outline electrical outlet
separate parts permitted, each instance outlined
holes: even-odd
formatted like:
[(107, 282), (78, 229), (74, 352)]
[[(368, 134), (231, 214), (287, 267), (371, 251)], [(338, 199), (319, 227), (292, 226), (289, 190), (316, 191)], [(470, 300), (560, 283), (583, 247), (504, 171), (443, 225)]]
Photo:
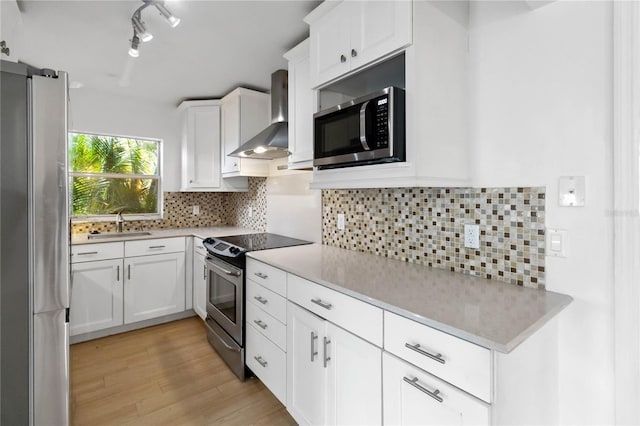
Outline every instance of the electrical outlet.
[(479, 225), (473, 224), (464, 224), (464, 247), (469, 248), (478, 249), (480, 245), (479, 244), (479, 236), (480, 232), (479, 229)]
[(338, 214), (337, 217), (337, 226), (339, 230), (344, 230), (345, 228), (345, 215), (343, 214)]
[(199, 215), (200, 213), (200, 209), (199, 205), (193, 205), (192, 207), (192, 211), (193, 215)]
[(253, 215), (253, 211), (252, 207), (248, 207), (247, 210), (247, 215), (250, 219)]

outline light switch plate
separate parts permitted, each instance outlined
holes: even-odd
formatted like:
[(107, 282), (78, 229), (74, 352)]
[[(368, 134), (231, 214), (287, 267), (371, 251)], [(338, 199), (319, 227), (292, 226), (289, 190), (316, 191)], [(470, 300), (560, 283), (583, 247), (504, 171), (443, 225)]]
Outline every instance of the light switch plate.
[(547, 228), (546, 233), (546, 255), (554, 257), (567, 257), (568, 239), (568, 234), (567, 230), (551, 228)]
[(192, 207), (192, 211), (193, 215), (199, 215), (200, 211), (200, 209), (199, 205), (193, 205)]
[(343, 214), (338, 214), (337, 217), (337, 226), (339, 230), (344, 230), (345, 228), (345, 215)]
[(563, 176), (559, 178), (558, 187), (558, 201), (560, 206), (569, 207), (580, 207), (585, 205), (585, 176)]

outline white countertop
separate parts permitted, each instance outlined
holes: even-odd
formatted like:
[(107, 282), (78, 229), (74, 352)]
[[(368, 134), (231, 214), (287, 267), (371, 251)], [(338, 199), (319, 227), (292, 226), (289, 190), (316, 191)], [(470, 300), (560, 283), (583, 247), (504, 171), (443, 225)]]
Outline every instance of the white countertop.
[[(124, 232), (118, 235), (118, 237), (108, 238), (89, 239), (87, 233), (77, 234), (73, 234), (71, 240), (71, 245), (90, 244), (103, 243), (120, 241), (139, 240), (174, 237), (187, 236), (194, 236), (202, 238), (215, 237), (255, 233), (259, 231), (244, 228), (225, 226), (217, 227), (182, 228), (170, 229), (145, 230), (151, 235), (135, 236), (127, 236), (128, 232)], [(108, 233), (111, 235), (116, 233)]]
[(569, 296), (558, 293), (521, 287), (506, 283), (389, 259), (384, 257), (316, 244), (252, 252), (248, 253), (250, 257), (371, 304), (492, 350), (507, 353), (511, 351), (574, 300)]

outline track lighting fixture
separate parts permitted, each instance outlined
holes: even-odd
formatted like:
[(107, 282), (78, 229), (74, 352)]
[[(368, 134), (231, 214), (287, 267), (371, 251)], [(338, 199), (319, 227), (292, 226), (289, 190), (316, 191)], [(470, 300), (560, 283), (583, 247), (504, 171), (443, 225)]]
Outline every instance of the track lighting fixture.
[(139, 57), (139, 52), (138, 48), (140, 41), (147, 42), (153, 38), (153, 35), (147, 31), (146, 27), (141, 17), (142, 10), (149, 6), (155, 6), (160, 13), (171, 27), (174, 28), (180, 23), (180, 19), (174, 16), (166, 7), (163, 0), (142, 0), (143, 4), (133, 14), (131, 20), (134, 34), (131, 40), (131, 46), (129, 50), (129, 55), (133, 57)]
[(168, 9), (164, 6), (163, 2), (154, 2), (155, 6), (172, 28), (174, 28), (180, 23), (180, 19), (171, 14)]
[(131, 46), (128, 52), (130, 56), (136, 58), (139, 56), (139, 52), (138, 48), (140, 40), (137, 34), (134, 31), (134, 35), (131, 41)]
[(153, 35), (147, 31), (145, 26), (141, 19), (139, 11), (137, 11), (132, 18), (132, 24), (135, 31), (142, 42), (146, 42), (150, 41), (153, 37)]

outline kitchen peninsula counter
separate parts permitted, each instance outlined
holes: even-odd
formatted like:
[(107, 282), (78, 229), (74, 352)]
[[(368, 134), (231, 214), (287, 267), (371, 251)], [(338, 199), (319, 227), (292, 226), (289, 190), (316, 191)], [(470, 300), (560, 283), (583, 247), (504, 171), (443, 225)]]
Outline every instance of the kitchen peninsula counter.
[(436, 268), (404, 262), (383, 257), (319, 244), (250, 252), (247, 256), (381, 308), (484, 347), (504, 353), (510, 352), (571, 303), (573, 297), (554, 292), (529, 288)]
[(111, 242), (154, 239), (159, 238), (184, 237), (194, 236), (199, 238), (216, 237), (235, 235), (256, 233), (257, 231), (245, 228), (226, 226), (217, 226), (213, 227), (182, 228), (164, 229), (150, 229), (142, 232), (149, 232), (149, 235), (127, 235), (141, 231), (131, 231), (119, 233), (102, 233), (98, 235), (114, 235), (113, 237), (89, 239), (89, 234), (85, 233), (77, 234), (73, 234), (71, 240), (71, 245), (91, 244)]

